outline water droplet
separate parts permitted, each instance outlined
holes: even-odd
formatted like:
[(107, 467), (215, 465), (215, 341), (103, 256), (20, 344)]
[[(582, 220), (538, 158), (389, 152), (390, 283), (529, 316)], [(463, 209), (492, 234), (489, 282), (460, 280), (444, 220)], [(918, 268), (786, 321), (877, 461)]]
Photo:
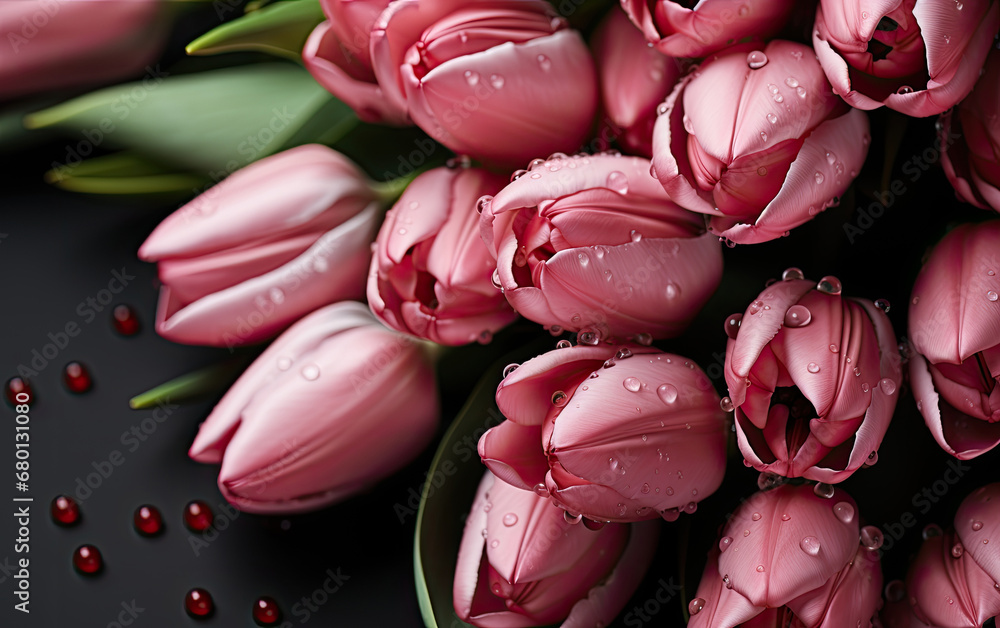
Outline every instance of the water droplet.
[(771, 113), (767, 113), (766, 115), (766, 119), (772, 124), (776, 124), (777, 122), (777, 117), (775, 114)]
[(767, 57), (764, 52), (757, 50), (750, 52), (747, 56), (747, 65), (752, 69), (758, 69), (764, 67), (768, 61)]
[(791, 518), (792, 517), (788, 514), (786, 513), (781, 516), (781, 520), (784, 521), (789, 521)]
[(839, 279), (834, 276), (824, 276), (818, 283), (816, 289), (820, 292), (832, 295), (839, 295), (842, 290), (842, 285)]
[(883, 545), (883, 536), (879, 528), (869, 525), (861, 528), (860, 533), (860, 542), (867, 550), (877, 550)]
[(600, 341), (601, 337), (598, 331), (590, 330), (583, 330), (577, 334), (577, 342), (584, 345), (593, 346), (597, 345)]
[(836, 344), (832, 344), (830, 346), (829, 344), (829, 349), (832, 353), (836, 353), (835, 354), (839, 352), (839, 348)]
[(725, 332), (728, 337), (735, 340), (737, 336), (743, 315), (739, 313), (737, 313), (728, 317), (724, 325)]
[(163, 528), (163, 522), (162, 515), (156, 507), (151, 505), (142, 505), (134, 511), (133, 524), (136, 530), (141, 534), (145, 536), (154, 536), (160, 533)]
[(503, 87), (505, 80), (503, 76), (498, 74), (490, 74), (490, 82), (492, 86), (496, 89), (500, 89)]
[(628, 390), (632, 392), (638, 392), (641, 388), (641, 381), (634, 377), (628, 377), (623, 380), (623, 386)]
[(469, 86), (476, 86), (480, 80), (480, 76), (477, 72), (471, 71), (464, 71), (464, 77), (466, 81)]
[(556, 348), (559, 349), (563, 349), (572, 347), (572, 343), (568, 340), (564, 339), (559, 341), (556, 344)]
[(651, 334), (647, 333), (639, 333), (634, 336), (633, 340), (637, 343), (643, 346), (650, 346), (653, 339)]
[(877, 464), (878, 460), (878, 451), (872, 451), (867, 458), (867, 460), (864, 466), (869, 467)]
[(750, 531), (749, 529), (745, 529), (743, 535), (744, 537), (748, 537), (750, 535)]
[(666, 113), (669, 109), (668, 105), (665, 103), (661, 103), (657, 108), (657, 116), (662, 115)]
[(825, 499), (829, 499), (833, 497), (835, 489), (832, 485), (825, 483), (817, 483), (813, 488), (814, 494), (820, 497)]
[(552, 63), (550, 59), (544, 54), (539, 54), (536, 58), (540, 68), (544, 71), (548, 71), (551, 69)]
[(50, 511), (54, 522), (62, 526), (71, 526), (76, 524), (80, 518), (80, 511), (77, 502), (70, 497), (65, 495), (59, 495), (51, 502)]
[(896, 388), (896, 383), (892, 379), (888, 378), (884, 378), (879, 381), (879, 386), (885, 395), (891, 395), (895, 392)]
[(491, 548), (495, 548), (498, 547), (499, 543), (499, 540), (495, 539), (492, 542), (491, 540), (490, 546)]
[(811, 362), (807, 364), (807, 371), (814, 374), (817, 373), (821, 370), (819, 365), (814, 362)]
[(998, 293), (992, 290), (987, 292), (987, 300), (991, 302), (996, 302), (998, 299)]
[(619, 171), (613, 171), (608, 175), (606, 183), (608, 188), (621, 194), (627, 194), (629, 185), (627, 176), (623, 173)]
[(549, 497), (550, 495), (548, 489), (544, 483), (538, 483), (533, 487), (534, 491), (538, 496), (543, 497)]
[(589, 255), (585, 252), (579, 252), (577, 256), (580, 266), (586, 268), (589, 264), (590, 260)]
[(956, 542), (951, 548), (950, 552), (953, 558), (961, 558), (964, 553), (964, 548), (960, 542)]
[(103, 563), (100, 551), (94, 546), (88, 544), (79, 546), (74, 552), (72, 561), (76, 570), (85, 575), (92, 575), (97, 573), (102, 569)]
[(764, 176), (768, 173), (766, 167), (762, 166), (757, 169), (757, 174), (760, 176)]
[(795, 88), (796, 92), (796, 93), (799, 97), (804, 99), (807, 95), (807, 91), (805, 87), (800, 86)]
[(903, 85), (897, 89), (896, 93), (902, 95), (909, 94), (913, 92), (913, 89), (907, 85)]
[(754, 521), (759, 521), (762, 517), (762, 515), (758, 512), (754, 512), (750, 518)]
[(854, 367), (853, 372), (854, 370), (854, 374), (856, 377), (860, 376), (861, 372), (860, 368), (858, 367)]
[(86, 392), (91, 389), (93, 382), (88, 370), (79, 362), (74, 361), (69, 363), (64, 367), (63, 376), (63, 380), (67, 388), (72, 392), (76, 394), (81, 394)]
[(643, 239), (641, 233), (636, 230), (631, 230), (630, 235), (631, 240), (634, 242), (639, 242)]
[(568, 397), (565, 392), (561, 391), (557, 391), (552, 395), (551, 400), (552, 404), (558, 407), (564, 407), (568, 402)]
[(762, 300), (758, 299), (752, 302), (748, 308), (748, 312), (750, 315), (754, 315), (761, 311), (764, 305)]
[(311, 364), (304, 367), (300, 372), (305, 379), (309, 381), (314, 381), (318, 378), (320, 374), (320, 370), (318, 366), (314, 364)]
[(783, 97), (780, 93), (773, 95), (773, 100), (778, 103), (784, 102), (783, 101)]
[(963, 3), (961, 2), (956, 2), (955, 5), (957, 10), (961, 11), (964, 7)]
[(657, 389), (657, 393), (662, 402), (666, 404), (671, 404), (675, 402), (678, 396), (678, 392), (677, 388), (670, 384), (662, 384)]
[(649, 493), (650, 489), (649, 485), (648, 483), (644, 483), (640, 489), (641, 493), (645, 494)]
[(725, 552), (729, 548), (732, 543), (733, 539), (729, 536), (725, 536), (720, 539), (719, 544), (719, 548), (720, 552)]
[(951, 38), (949, 35), (944, 35), (943, 37), (944, 41), (946, 44), (950, 44)]
[(866, 393), (868, 393), (870, 389), (869, 385), (866, 383), (862, 383), (861, 387), (863, 392)]
[(756, 571), (759, 573), (763, 573), (765, 570), (764, 566), (761, 564), (760, 564), (756, 566)]
[(113, 309), (112, 322), (115, 329), (120, 335), (129, 336), (136, 334), (139, 329), (139, 322), (135, 311), (129, 305), (123, 304), (119, 304)]
[(818, 171), (814, 173), (814, 177), (816, 184), (821, 184), (825, 181), (825, 177), (822, 173)]
[(806, 536), (801, 539), (799, 545), (800, 549), (811, 556), (816, 556), (819, 554), (821, 547), (820, 541), (814, 536)]
[(720, 408), (725, 412), (734, 412), (734, 405), (730, 397), (726, 396), (720, 400)]
[(211, 596), (205, 589), (197, 588), (193, 588), (186, 593), (184, 603), (186, 612), (193, 618), (198, 618), (207, 617), (211, 615), (214, 609), (214, 604)]
[(995, 275), (995, 271), (993, 270), (988, 270), (987, 273), (988, 276), (993, 276)]
[(984, 524), (980, 521), (976, 520), (971, 523), (971, 527), (973, 531), (978, 531), (982, 529), (983, 525)]
[(206, 502), (199, 500), (195, 500), (188, 503), (185, 507), (183, 517), (185, 525), (193, 532), (204, 532), (210, 528), (213, 518), (213, 514), (211, 508)]
[(514, 526), (518, 521), (518, 517), (515, 513), (507, 513), (503, 516), (502, 521), (503, 525), (509, 527)]
[(477, 213), (481, 214), (484, 210), (493, 200), (493, 196), (489, 195), (483, 195), (477, 200), (476, 207)]
[(802, 305), (792, 305), (787, 311), (784, 317), (784, 325), (788, 327), (796, 328), (808, 325), (811, 321), (811, 313), (809, 309)]
[(922, 531), (922, 538), (925, 540), (932, 538), (937, 537), (942, 535), (942, 529), (936, 524), (931, 523), (924, 527)]
[(695, 598), (690, 601), (688, 606), (689, 614), (694, 615), (698, 614), (704, 607), (706, 603), (704, 599), (700, 598)]
[(889, 312), (891, 306), (889, 301), (885, 299), (878, 299), (874, 301), (874, 305), (885, 313)]

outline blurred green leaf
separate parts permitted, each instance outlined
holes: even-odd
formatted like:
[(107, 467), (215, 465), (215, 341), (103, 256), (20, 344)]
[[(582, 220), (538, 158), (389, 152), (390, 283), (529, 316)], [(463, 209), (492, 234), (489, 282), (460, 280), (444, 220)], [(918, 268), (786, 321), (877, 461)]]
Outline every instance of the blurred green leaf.
[(89, 159), (72, 166), (64, 165), (46, 172), (45, 179), (48, 183), (69, 191), (85, 193), (118, 195), (135, 194), (173, 194), (189, 196), (208, 183), (207, 177), (191, 172), (179, 172), (165, 168), (159, 164), (135, 153), (125, 152)]
[(128, 405), (133, 409), (142, 409), (152, 407), (160, 403), (181, 403), (194, 400), (223, 391), (232, 384), (236, 377), (246, 366), (242, 361), (231, 360), (208, 366), (175, 378), (131, 398)]
[(307, 38), (315, 26), (326, 19), (317, 0), (293, 0), (268, 5), (215, 28), (192, 42), (185, 48), (190, 55), (205, 55), (241, 51), (260, 51), (298, 61)]

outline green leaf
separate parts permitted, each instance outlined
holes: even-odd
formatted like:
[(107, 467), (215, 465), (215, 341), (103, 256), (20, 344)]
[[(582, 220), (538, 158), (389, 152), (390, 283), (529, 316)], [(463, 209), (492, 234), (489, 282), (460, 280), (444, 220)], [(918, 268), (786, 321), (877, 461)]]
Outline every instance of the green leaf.
[(193, 41), (186, 48), (187, 53), (193, 55), (208, 55), (228, 52), (247, 51), (260, 51), (298, 61), (307, 38), (316, 25), (325, 20), (325, 16), (317, 0), (295, 0), (271, 4), (217, 27)]
[(223, 363), (215, 364), (178, 377), (133, 397), (128, 401), (131, 409), (142, 409), (151, 407), (161, 402), (181, 403), (220, 392), (232, 384), (236, 375), (244, 369), (245, 365), (243, 361), (228, 361)]
[(277, 151), (314, 140), (299, 131), (308, 130), (351, 127), (353, 114), (347, 106), (332, 97), (301, 67), (286, 62), (234, 67), (176, 76), (155, 69), (142, 81), (103, 89), (27, 116), (24, 123), (30, 128), (57, 127), (80, 134), (93, 146), (132, 149), (166, 165), (201, 172), (217, 181), (239, 168)]
[(74, 166), (62, 165), (45, 173), (45, 181), (68, 191), (84, 193), (118, 195), (141, 194), (173, 194), (189, 196), (204, 187), (209, 181), (206, 177), (192, 172), (178, 172), (163, 167), (159, 164), (133, 152), (126, 151), (82, 161)]

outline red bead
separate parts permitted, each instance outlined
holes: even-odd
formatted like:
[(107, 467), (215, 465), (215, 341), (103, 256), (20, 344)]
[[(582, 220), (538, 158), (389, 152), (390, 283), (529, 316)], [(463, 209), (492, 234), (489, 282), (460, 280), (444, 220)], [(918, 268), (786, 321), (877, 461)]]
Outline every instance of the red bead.
[(139, 330), (139, 322), (136, 313), (129, 305), (121, 304), (115, 307), (113, 311), (113, 326), (118, 333), (125, 336), (130, 336), (136, 334)]
[(214, 608), (212, 597), (206, 590), (198, 588), (194, 588), (187, 593), (185, 599), (185, 609), (190, 616), (197, 618), (207, 617), (213, 612)]
[(88, 391), (92, 386), (92, 380), (88, 371), (80, 362), (69, 362), (64, 369), (64, 382), (71, 392), (78, 394)]
[(30, 404), (33, 400), (33, 394), (28, 382), (20, 377), (13, 377), (6, 382), (5, 389), (5, 394), (8, 401), (11, 405), (26, 404)]
[(262, 596), (255, 602), (253, 610), (253, 618), (258, 625), (267, 626), (275, 624), (281, 620), (281, 612), (276, 601), (273, 598)]
[(184, 515), (184, 521), (186, 526), (191, 530), (195, 532), (204, 532), (210, 528), (213, 520), (213, 514), (209, 505), (203, 501), (199, 500), (195, 500), (188, 503), (185, 508)]
[(51, 514), (54, 521), (58, 524), (65, 526), (71, 526), (77, 523), (80, 517), (79, 505), (70, 497), (63, 495), (59, 495), (51, 502)]
[(147, 505), (142, 505), (135, 511), (133, 520), (136, 530), (141, 534), (148, 536), (154, 536), (160, 533), (163, 527), (163, 522), (161, 513), (155, 506)]
[(75, 568), (81, 573), (89, 575), (95, 574), (101, 570), (103, 565), (103, 561), (99, 550), (92, 545), (82, 545), (75, 550), (73, 557), (73, 563)]

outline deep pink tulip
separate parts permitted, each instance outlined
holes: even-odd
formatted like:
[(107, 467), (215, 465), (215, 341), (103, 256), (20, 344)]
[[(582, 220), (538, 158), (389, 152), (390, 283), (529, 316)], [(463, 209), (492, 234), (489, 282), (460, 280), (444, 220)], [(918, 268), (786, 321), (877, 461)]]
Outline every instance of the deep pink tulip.
[(580, 146), (590, 131), (598, 100), (597, 78), (590, 54), (580, 35), (555, 14), (550, 4), (539, 0), (437, 0), (433, 2), (396, 0), (379, 16), (371, 36), (373, 70), (388, 102), (407, 111), (417, 125), (451, 150), (502, 165), (516, 165), (557, 150), (573, 150)]
[(990, 208), (1000, 213), (1000, 117), (996, 114), (1000, 103), (1000, 50), (994, 50), (988, 57), (983, 74), (973, 91), (953, 110), (947, 112), (942, 116), (939, 128), (939, 137), (942, 148), (942, 166), (958, 197), (963, 201), (984, 209)]
[(715, 237), (705, 233), (702, 218), (675, 205), (649, 173), (649, 160), (605, 154), (573, 157), (557, 156), (536, 163), (482, 207), (483, 238), (497, 256), (498, 279), (510, 304), (523, 316), (539, 323), (572, 331), (590, 330), (605, 338), (649, 337), (660, 338), (676, 336), (683, 331), (718, 286), (722, 270), (721, 248)]
[(821, 0), (817, 9), (813, 40), (815, 51), (835, 91), (851, 106), (866, 110), (885, 106), (911, 116), (924, 117), (941, 113), (955, 105), (973, 89), (1000, 22), (1000, 11), (996, 0), (973, 0), (961, 2), (952, 0)]
[(270, 345), (226, 393), (202, 425), (188, 455), (200, 462), (222, 464), (217, 484), (227, 500), (244, 511), (262, 513), (287, 513), (315, 510), (359, 492), (411, 461), (428, 443), (436, 430), (439, 408), (434, 371), (419, 343), (381, 326), (363, 303), (343, 302), (321, 308), (296, 323)]
[(157, 264), (162, 287), (156, 318), (156, 331), (168, 340), (188, 344), (232, 346), (266, 340), (314, 309), (333, 302), (363, 297), (370, 256), (369, 246), (381, 217), (376, 196), (358, 168), (339, 153), (320, 145), (307, 145), (284, 151), (243, 168), (166, 218), (141, 246), (138, 257)]
[(842, 482), (876, 454), (896, 406), (902, 368), (891, 323), (885, 313), (869, 301), (841, 296), (840, 281), (826, 276), (818, 283), (803, 279), (799, 269), (788, 269), (784, 280), (767, 287), (742, 315), (733, 315), (726, 323), (729, 339), (726, 352), (725, 376), (736, 415), (737, 440), (741, 451), (754, 468), (788, 477), (800, 477), (828, 483)]
[(507, 179), (478, 168), (437, 168), (419, 176), (411, 183), (388, 215), (378, 235), (368, 282), (368, 300), (373, 312), (390, 327), (440, 344), (460, 345), (479, 340), (486, 343), (495, 333), (518, 317), (492, 282), (495, 262), (480, 236), (476, 203), (481, 196), (498, 192)]
[(702, 0), (696, 3), (671, 0), (621, 0), (621, 5), (633, 22), (643, 33), (647, 39), (665, 54), (677, 57), (703, 57), (723, 49), (747, 37), (768, 37), (779, 31), (788, 19), (795, 4), (793, 0), (745, 0), (738, 3), (727, 0)]
[(856, 503), (839, 488), (827, 499), (816, 496), (810, 485), (784, 485), (775, 489), (755, 494), (741, 505), (727, 523), (717, 546), (710, 551), (706, 568), (689, 610), (701, 609), (692, 613), (688, 628), (787, 628), (840, 628), (869, 625), (881, 602), (881, 570), (877, 553), (859, 545), (859, 527)]
[(652, 560), (658, 536), (658, 526), (655, 522), (607, 525), (598, 530), (567, 521), (562, 511), (534, 493), (522, 491), (497, 481), (488, 471), (481, 482), (465, 526), (455, 572), (453, 599), (455, 611), (463, 621), (485, 628), (518, 628), (559, 623), (564, 628), (584, 628), (610, 624), (637, 587)]
[(45, 90), (98, 84), (132, 76), (154, 61), (162, 50), (169, 24), (162, 14), (160, 0), (110, 0), (99, 2), (79, 0), (20, 0), (0, 3), (0, 37), (4, 42), (0, 50), (0, 101)]
[(680, 77), (683, 69), (681, 60), (668, 57), (648, 45), (641, 33), (630, 22), (622, 10), (614, 9), (603, 20), (594, 33), (592, 45), (601, 85), (602, 105), (607, 117), (604, 121), (604, 134), (616, 138), (619, 144), (631, 152), (647, 157), (652, 157), (652, 133), (658, 105), (667, 97)]
[(317, 26), (305, 44), (302, 55), (305, 66), (319, 83), (353, 109), (363, 121), (401, 126), (410, 123), (406, 109), (397, 102), (386, 98), (376, 81), (372, 66), (370, 48), (370, 33), (379, 15), (388, 5), (391, 0), (321, 0), (322, 7), (329, 20)]
[(680, 510), (690, 513), (721, 484), (725, 468), (725, 444), (729, 426), (719, 406), (719, 398), (706, 376), (694, 363), (682, 357), (639, 346), (625, 347), (579, 345), (555, 350), (525, 362), (505, 378), (496, 391), (497, 405), (508, 420), (486, 432), (479, 442), (479, 455), (498, 478), (516, 487), (549, 495), (552, 502), (570, 513), (598, 521), (628, 522), (654, 518), (676, 519)]
[(869, 140), (867, 116), (834, 97), (810, 47), (786, 41), (774, 41), (759, 50), (750, 45), (737, 46), (706, 62), (679, 82), (663, 106), (653, 132), (653, 163), (658, 179), (674, 201), (685, 208), (712, 216), (709, 230), (736, 243), (749, 244), (775, 240), (837, 202), (861, 168), (867, 153)]
[(914, 284), (909, 311), (909, 341), (915, 353), (909, 363), (910, 379), (917, 405), (938, 445), (961, 460), (974, 458), (1000, 444), (1000, 299), (1000, 220), (977, 225), (967, 224), (955, 228), (936, 245)]

